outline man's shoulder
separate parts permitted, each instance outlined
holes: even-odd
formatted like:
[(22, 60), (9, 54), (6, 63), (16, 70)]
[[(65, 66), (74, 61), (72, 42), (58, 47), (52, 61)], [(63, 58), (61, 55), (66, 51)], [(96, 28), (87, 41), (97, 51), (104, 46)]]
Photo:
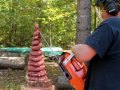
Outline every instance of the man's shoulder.
[(120, 17), (111, 17), (103, 21), (103, 24), (111, 24), (120, 22)]
[(103, 21), (98, 27), (99, 28), (103, 29), (104, 28), (108, 28), (112, 30), (112, 29), (116, 28), (120, 28), (120, 17), (112, 17), (110, 18), (109, 18)]

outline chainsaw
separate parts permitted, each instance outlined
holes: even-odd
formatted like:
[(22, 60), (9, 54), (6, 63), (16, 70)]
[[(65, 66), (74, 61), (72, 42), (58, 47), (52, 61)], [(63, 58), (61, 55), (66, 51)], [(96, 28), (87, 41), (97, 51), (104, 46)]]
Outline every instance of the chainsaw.
[[(76, 59), (74, 54), (73, 53), (63, 52), (62, 55), (58, 56), (55, 55), (54, 52), (51, 47), (50, 48), (54, 55), (56, 59), (58, 64), (63, 72), (63, 73), (67, 78), (69, 82), (75, 89), (76, 90), (84, 90), (84, 86), (85, 78), (87, 72), (87, 68), (85, 64), (82, 62), (81, 63)], [(48, 42), (46, 40), (40, 31), (40, 34), (48, 46), (49, 46)]]
[(85, 78), (87, 72), (87, 68), (85, 64), (83, 63), (78, 62), (78, 61), (75, 57), (73, 53), (69, 54), (71, 53), (65, 52), (64, 51), (63, 55), (59, 56), (59, 63), (58, 63), (64, 74), (67, 78), (69, 82), (75, 89), (76, 90), (84, 90), (84, 86)]

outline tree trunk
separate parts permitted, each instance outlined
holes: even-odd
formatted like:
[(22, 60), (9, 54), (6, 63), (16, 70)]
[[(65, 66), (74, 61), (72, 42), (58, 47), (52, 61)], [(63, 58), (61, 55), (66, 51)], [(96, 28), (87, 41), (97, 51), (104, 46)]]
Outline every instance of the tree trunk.
[(83, 43), (84, 43), (84, 42), (88, 35), (90, 35), (91, 29), (91, 0), (77, 0), (77, 25), (76, 40), (76, 44)]

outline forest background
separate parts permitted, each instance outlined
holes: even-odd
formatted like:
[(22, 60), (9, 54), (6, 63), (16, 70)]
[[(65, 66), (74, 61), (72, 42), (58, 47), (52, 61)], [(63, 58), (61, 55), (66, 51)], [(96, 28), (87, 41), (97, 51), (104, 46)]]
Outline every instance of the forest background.
[[(75, 44), (76, 32), (77, 11), (77, 1), (75, 0), (0, 0), (0, 47), (30, 47), (31, 45), (31, 41), (33, 36), (34, 28), (34, 22), (38, 22), (39, 23), (41, 32), (45, 38), (48, 42), (50, 46), (57, 47), (61, 47), (64, 49), (70, 49), (71, 46)], [(96, 15), (94, 7), (94, 3), (92, 0), (91, 11), (91, 27), (90, 31), (93, 31), (96, 26), (98, 25), (99, 21)], [(43, 47), (46, 47), (46, 45), (44, 41), (43, 42)]]

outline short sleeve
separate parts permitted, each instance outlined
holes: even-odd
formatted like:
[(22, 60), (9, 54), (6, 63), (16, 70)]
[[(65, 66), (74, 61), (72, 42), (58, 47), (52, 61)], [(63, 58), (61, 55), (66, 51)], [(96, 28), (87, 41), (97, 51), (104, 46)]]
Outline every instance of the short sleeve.
[(104, 24), (100, 26), (99, 26), (91, 36), (89, 36), (85, 42), (85, 44), (89, 45), (91, 47), (96, 51), (97, 55), (101, 58), (104, 56), (111, 44), (113, 40), (113, 33), (111, 28), (108, 24)]

